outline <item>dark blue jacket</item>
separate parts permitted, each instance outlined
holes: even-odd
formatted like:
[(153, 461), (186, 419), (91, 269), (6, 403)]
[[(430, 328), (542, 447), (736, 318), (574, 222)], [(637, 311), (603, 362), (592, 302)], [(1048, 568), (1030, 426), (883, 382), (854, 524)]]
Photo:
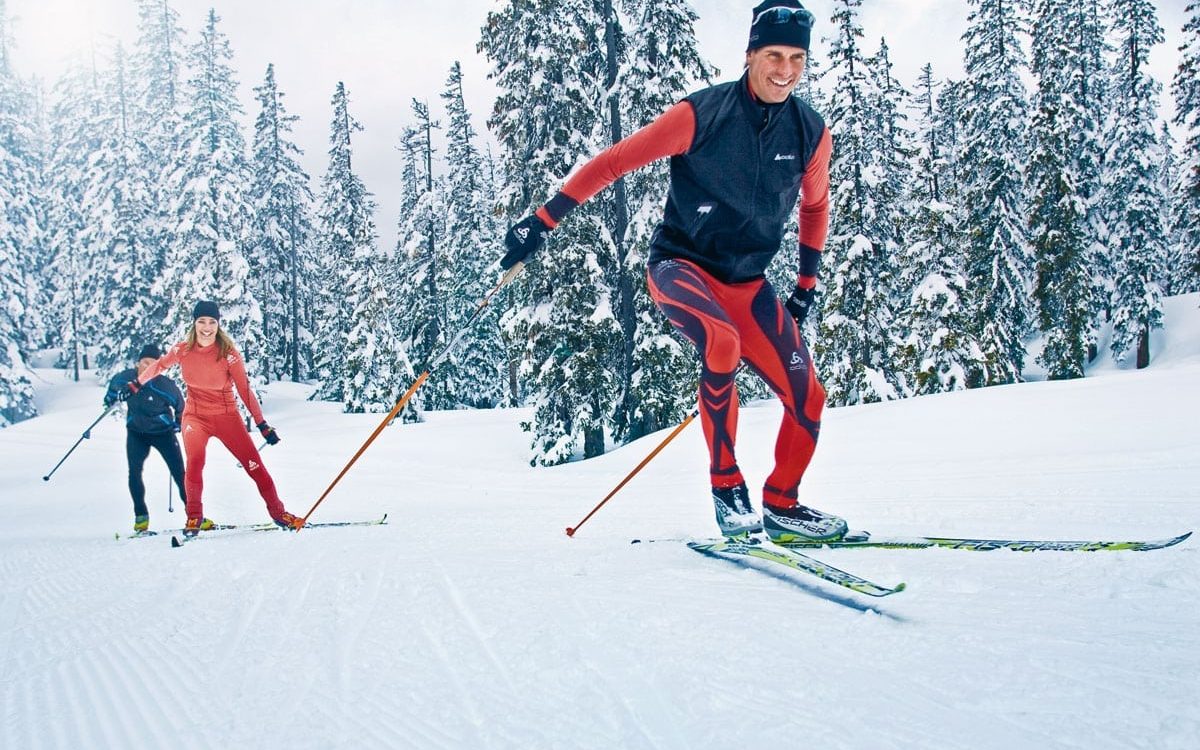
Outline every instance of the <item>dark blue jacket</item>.
[(762, 277), (771, 259), (779, 250), (789, 215), (796, 204), (804, 174), (826, 128), (819, 114), (793, 96), (782, 104), (765, 108), (751, 99), (745, 75), (740, 80), (710, 87), (686, 97), (694, 109), (696, 121), (693, 143), (687, 154), (672, 157), (670, 164), (670, 190), (663, 220), (651, 241), (650, 262), (677, 257), (693, 261), (723, 282), (740, 282)]
[[(177, 432), (184, 406), (184, 399), (180, 390), (173, 380), (164, 375), (159, 375), (142, 386), (139, 391), (127, 400), (127, 428), (132, 431), (149, 434)], [(106, 407), (116, 401), (118, 392), (128, 383), (137, 377), (137, 369), (131, 368), (119, 373), (111, 379), (104, 400)]]

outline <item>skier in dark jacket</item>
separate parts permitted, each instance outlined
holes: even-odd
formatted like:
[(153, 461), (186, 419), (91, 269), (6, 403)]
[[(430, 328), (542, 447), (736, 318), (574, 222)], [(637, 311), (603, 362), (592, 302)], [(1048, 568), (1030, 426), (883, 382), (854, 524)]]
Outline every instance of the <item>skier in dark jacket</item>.
[(159, 375), (134, 394), (126, 387), (161, 357), (161, 349), (151, 344), (142, 348), (138, 355), (136, 366), (120, 372), (110, 380), (104, 399), (105, 407), (124, 400), (127, 407), (127, 433), (126, 448), (129, 474), (128, 483), (134, 506), (135, 517), (134, 530), (138, 533), (148, 531), (149, 515), (145, 500), (145, 490), (142, 474), (144, 463), (152, 447), (162, 456), (179, 491), (181, 502), (186, 502), (183, 458), (176, 435), (180, 430), (180, 423), (184, 405), (184, 398), (175, 382), (165, 375)]
[[(700, 413), (710, 455), (710, 474), (716, 518), (723, 534), (736, 537), (764, 530), (775, 541), (838, 539), (847, 531), (844, 519), (798, 504), (799, 483), (815, 451), (825, 394), (799, 330), (814, 299), (819, 260), (828, 230), (830, 134), (819, 114), (791, 94), (805, 70), (813, 16), (795, 0), (767, 0), (754, 9), (742, 79), (710, 87), (688, 96), (645, 127), (588, 161), (547, 204), (508, 230), (503, 269), (529, 257), (572, 210), (623, 175), (656, 160), (670, 156), (670, 186), (663, 220), (652, 237), (648, 268), (650, 292), (657, 305), (695, 346), (701, 362)], [(775, 449), (776, 466), (763, 487), (763, 521), (754, 510), (734, 452), (738, 405), (734, 376), (742, 359), (771, 387), (783, 404), (784, 414)], [(799, 198), (799, 266), (796, 287), (782, 304), (763, 274), (782, 243), (787, 218)]]

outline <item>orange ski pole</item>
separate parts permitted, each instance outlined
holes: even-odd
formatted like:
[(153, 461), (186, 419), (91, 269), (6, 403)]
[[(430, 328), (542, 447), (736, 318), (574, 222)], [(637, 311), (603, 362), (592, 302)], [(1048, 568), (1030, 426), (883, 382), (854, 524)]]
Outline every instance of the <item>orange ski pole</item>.
[(434, 369), (449, 353), (486, 307), (494, 295), (511, 281), (524, 268), (524, 263), (518, 262), (505, 272), (497, 284), (485, 296), (468, 320), (454, 337), (431, 362), (425, 371), (421, 373), (388, 414), (380, 423), (325, 490), (301, 521), (301, 529), (312, 514), (389, 423), (395, 418), (430, 375)]
[[(699, 415), (699, 407), (695, 407), (683, 422), (679, 425), (630, 472), (619, 484), (575, 526), (566, 528), (566, 533), (569, 537), (573, 537), (577, 530), (597, 512), (614, 496), (685, 428)], [(734, 375), (741, 372), (745, 365), (740, 365)]]
[(697, 407), (687, 417), (683, 422), (679, 425), (624, 478), (617, 486), (577, 524), (573, 527), (567, 527), (565, 531), (569, 537), (573, 537), (577, 530), (597, 512), (614, 496), (686, 427), (700, 413)]

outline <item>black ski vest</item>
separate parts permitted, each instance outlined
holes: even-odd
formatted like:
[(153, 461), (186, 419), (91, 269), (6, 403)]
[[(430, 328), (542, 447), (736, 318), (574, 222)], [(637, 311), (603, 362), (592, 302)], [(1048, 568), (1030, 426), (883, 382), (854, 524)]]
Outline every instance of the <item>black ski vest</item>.
[(795, 207), (805, 171), (825, 129), (824, 121), (811, 107), (794, 97), (772, 109), (764, 126), (764, 108), (752, 98), (745, 75), (738, 81), (717, 85), (687, 96), (695, 113), (696, 130), (689, 152), (670, 158), (670, 187), (663, 220), (651, 240), (650, 263), (674, 257), (692, 261), (722, 282), (735, 283), (762, 277), (771, 260), (780, 248), (789, 214)]

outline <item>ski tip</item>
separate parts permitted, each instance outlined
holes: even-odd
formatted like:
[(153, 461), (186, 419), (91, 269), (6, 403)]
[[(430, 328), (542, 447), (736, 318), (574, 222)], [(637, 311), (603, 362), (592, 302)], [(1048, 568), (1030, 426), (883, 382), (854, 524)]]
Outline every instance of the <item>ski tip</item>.
[(1188, 531), (1188, 532), (1169, 540), (1161, 546), (1164, 548), (1179, 544), (1188, 539), (1192, 536), (1193, 531)]
[(171, 544), (172, 548), (178, 548), (184, 545), (180, 541), (176, 536), (172, 535), (171, 540)]

